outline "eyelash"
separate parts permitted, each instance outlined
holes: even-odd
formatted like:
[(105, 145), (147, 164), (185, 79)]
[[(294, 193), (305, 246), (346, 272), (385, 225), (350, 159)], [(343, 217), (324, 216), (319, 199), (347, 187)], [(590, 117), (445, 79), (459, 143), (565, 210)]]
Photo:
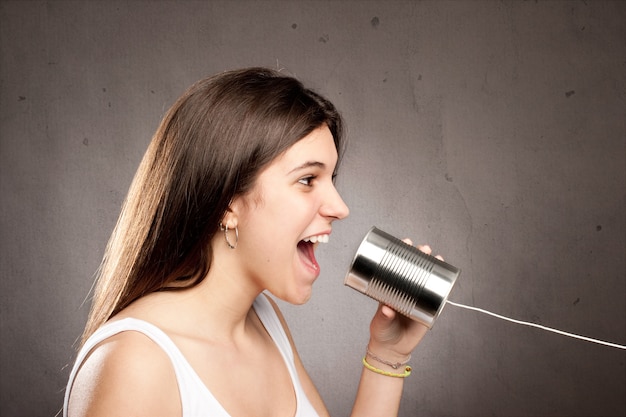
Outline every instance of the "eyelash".
[(308, 187), (312, 187), (312, 186), (311, 182), (318, 177), (312, 175), (301, 178), (301, 179), (298, 180), (299, 183)]
[[(311, 182), (316, 179), (317, 179), (317, 175), (309, 175), (298, 180), (299, 183), (303, 185), (308, 187), (312, 187), (312, 186)], [(331, 178), (333, 184), (334, 184), (337, 176), (337, 174), (333, 174)]]

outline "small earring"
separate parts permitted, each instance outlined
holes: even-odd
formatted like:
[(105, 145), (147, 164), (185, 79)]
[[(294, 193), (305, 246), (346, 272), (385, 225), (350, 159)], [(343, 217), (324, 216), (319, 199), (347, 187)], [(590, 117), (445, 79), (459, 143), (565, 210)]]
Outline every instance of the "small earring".
[(238, 243), (239, 236), (238, 235), (238, 229), (239, 228), (235, 227), (235, 242), (233, 246), (230, 241), (228, 235), (228, 224), (224, 225), (220, 222), (219, 226), (221, 231), (223, 231), (226, 244), (227, 244), (230, 249), (234, 249), (237, 247)]

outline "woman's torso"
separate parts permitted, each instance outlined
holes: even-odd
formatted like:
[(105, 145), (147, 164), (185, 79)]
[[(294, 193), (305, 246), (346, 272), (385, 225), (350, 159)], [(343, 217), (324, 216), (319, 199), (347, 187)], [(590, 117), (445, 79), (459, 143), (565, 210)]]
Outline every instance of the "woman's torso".
[[(157, 344), (168, 355), (176, 375), (183, 416), (209, 415), (227, 417), (229, 409), (234, 415), (262, 415), (268, 412), (273, 415), (317, 416), (300, 383), (294, 361), (294, 355), (284, 329), (270, 302), (262, 294), (254, 301), (252, 318), (262, 326), (264, 335), (259, 333), (260, 341), (255, 342), (255, 348), (238, 358), (239, 353), (218, 344), (209, 344), (171, 332), (167, 333), (147, 321), (128, 317), (108, 323), (100, 328), (81, 349), (67, 387), (69, 393), (79, 367), (89, 352), (102, 341), (126, 331), (140, 332)], [(69, 396), (67, 392), (64, 408), (66, 414)]]

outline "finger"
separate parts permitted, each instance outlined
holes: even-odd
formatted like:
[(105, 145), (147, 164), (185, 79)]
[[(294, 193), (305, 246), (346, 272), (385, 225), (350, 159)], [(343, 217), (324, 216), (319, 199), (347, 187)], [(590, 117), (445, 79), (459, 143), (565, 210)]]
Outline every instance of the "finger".
[(381, 309), (381, 312), (384, 317), (390, 320), (391, 320), (395, 317), (396, 313), (392, 308), (386, 305), (383, 305)]
[(407, 244), (409, 245), (413, 245), (413, 244), (412, 240), (408, 238), (404, 238), (402, 241)]
[(443, 261), (444, 261), (444, 258), (440, 255), (436, 255), (435, 258), (440, 260)]
[(417, 249), (418, 249), (423, 252), (430, 255), (432, 252), (432, 248), (428, 245), (417, 245)]

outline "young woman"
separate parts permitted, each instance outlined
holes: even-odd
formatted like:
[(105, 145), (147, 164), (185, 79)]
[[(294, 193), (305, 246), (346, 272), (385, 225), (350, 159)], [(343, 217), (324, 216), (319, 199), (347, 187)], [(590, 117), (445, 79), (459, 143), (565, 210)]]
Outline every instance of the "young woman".
[[(341, 118), (332, 104), (291, 77), (265, 69), (253, 68), (223, 73), (196, 83), (169, 110), (152, 140), (138, 170), (105, 253), (81, 347), (65, 393), (64, 416), (93, 416), (325, 416), (329, 413), (300, 360), (286, 324), (276, 304), (265, 293), (294, 304), (306, 303), (320, 271), (314, 252), (319, 244), (328, 241), (334, 221), (345, 218), (349, 211), (333, 184), (343, 142)], [(371, 323), (368, 350), (352, 415), (377, 417), (397, 414), (404, 380), (409, 371), (403, 367), (427, 328), (398, 315), (387, 306), (380, 306)]]

